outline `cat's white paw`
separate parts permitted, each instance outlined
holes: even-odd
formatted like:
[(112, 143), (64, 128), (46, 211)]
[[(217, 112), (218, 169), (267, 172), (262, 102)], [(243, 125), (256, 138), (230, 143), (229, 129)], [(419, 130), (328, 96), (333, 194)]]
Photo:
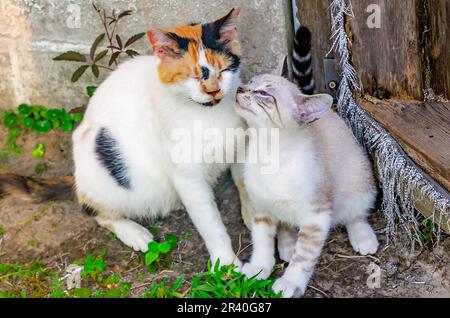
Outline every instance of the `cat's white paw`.
[(144, 252), (144, 253), (148, 251), (148, 244), (153, 241), (153, 237), (151, 233), (147, 229), (140, 225), (130, 220), (120, 220), (114, 222), (113, 226), (114, 228), (114, 232), (118, 238), (125, 244), (131, 248), (138, 252)]
[(283, 277), (277, 279), (274, 284), (272, 288), (274, 292), (278, 294), (279, 293), (281, 292), (283, 298), (297, 298), (303, 296), (304, 292), (305, 292), (305, 288), (297, 285), (296, 283), (291, 281), (287, 278), (285, 276), (281, 276)]
[(354, 250), (362, 255), (369, 255), (374, 254), (378, 251), (379, 243), (377, 237), (370, 225), (366, 223), (358, 223), (360, 224), (352, 225), (348, 226), (348, 233), (350, 242)]
[(261, 280), (265, 280), (268, 279), (272, 272), (272, 268), (266, 267), (256, 264), (250, 262), (245, 264), (244, 265), (241, 272), (248, 278), (256, 277)]

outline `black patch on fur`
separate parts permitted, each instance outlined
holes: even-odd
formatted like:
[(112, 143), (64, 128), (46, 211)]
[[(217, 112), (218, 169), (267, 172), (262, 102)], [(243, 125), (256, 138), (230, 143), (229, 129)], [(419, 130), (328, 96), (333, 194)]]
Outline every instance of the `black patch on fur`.
[(105, 128), (102, 128), (96, 138), (95, 147), (95, 151), (99, 160), (109, 173), (115, 180), (118, 184), (118, 185), (127, 189), (131, 189), (131, 184), (127, 174), (127, 168), (121, 156), (117, 142), (111, 135), (109, 131)]
[(208, 68), (203, 66), (201, 68), (202, 75), (202, 79), (204, 80), (208, 80), (210, 76), (210, 72)]
[(227, 17), (223, 19), (212, 23), (202, 25), (202, 42), (204, 47), (212, 50), (216, 52), (225, 54), (228, 58), (232, 60), (232, 65), (226, 70), (233, 72), (233, 73), (237, 72), (240, 66), (241, 61), (240, 57), (232, 53), (227, 47), (228, 42), (220, 43), (220, 28), (222, 27), (223, 21), (225, 21)]
[(181, 51), (186, 51), (188, 50), (188, 46), (191, 40), (181, 37), (174, 33), (170, 33), (172, 32), (168, 33), (168, 34), (177, 44)]

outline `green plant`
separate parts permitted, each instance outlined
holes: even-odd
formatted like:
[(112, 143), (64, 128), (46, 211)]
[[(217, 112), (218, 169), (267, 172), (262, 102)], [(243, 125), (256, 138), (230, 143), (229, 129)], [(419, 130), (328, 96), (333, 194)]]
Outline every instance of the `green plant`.
[(167, 263), (167, 257), (170, 251), (177, 247), (178, 239), (174, 234), (168, 234), (163, 242), (159, 243), (155, 241), (150, 242), (148, 245), (148, 251), (145, 255), (145, 264), (151, 271), (155, 271), (159, 268), (164, 267)]
[(167, 279), (163, 279), (161, 282), (152, 284), (147, 293), (142, 296), (146, 298), (280, 298), (281, 294), (275, 294), (272, 290), (272, 286), (275, 280), (273, 276), (268, 280), (261, 281), (256, 278), (247, 279), (243, 274), (236, 272), (236, 266), (220, 266), (219, 260), (213, 268), (208, 261), (208, 270), (203, 273), (193, 276), (190, 282), (185, 281), (182, 276), (171, 286), (167, 283)]
[(436, 226), (433, 221), (429, 219), (425, 219), (419, 224), (419, 228), (417, 232), (413, 233), (413, 238), (418, 242), (421, 244), (428, 245), (432, 243), (433, 243), (435, 234), (436, 232)]
[[(23, 131), (33, 131), (39, 134), (47, 134), (53, 129), (59, 129), (65, 132), (70, 132), (74, 129), (75, 123), (81, 122), (83, 118), (82, 113), (68, 113), (63, 109), (50, 109), (41, 105), (29, 105), (24, 103), (18, 106), (17, 111), (13, 110), (7, 110), (2, 112), (2, 122), (8, 130), (8, 138), (4, 146), (0, 151), (0, 155), (7, 157), (13, 154), (18, 155), (22, 153), (22, 148), (16, 144), (18, 137), (22, 135)], [(47, 150), (43, 144), (37, 143), (31, 155), (36, 158), (42, 158)]]
[[(97, 36), (91, 46), (89, 58), (79, 52), (71, 51), (66, 52), (54, 58), (55, 61), (68, 61), (83, 64), (76, 69), (71, 78), (72, 82), (77, 82), (86, 71), (90, 68), (94, 76), (98, 78), (100, 74), (100, 69), (109, 70), (113, 70), (112, 65), (117, 66), (120, 55), (126, 55), (132, 58), (140, 54), (132, 48), (132, 45), (140, 39), (145, 36), (145, 33), (139, 33), (132, 36), (126, 40), (117, 33), (117, 26), (122, 19), (132, 14), (132, 10), (127, 10), (117, 13), (114, 9), (111, 14), (107, 16), (105, 9), (100, 8), (93, 4), (93, 8), (97, 12), (104, 30), (101, 34)], [(109, 43), (106, 49), (97, 53), (99, 47), (103, 42), (106, 37)], [(105, 58), (108, 58), (108, 64), (100, 64)]]
[(3, 228), (1, 226), (0, 228), (0, 238), (2, 238), (5, 232)]

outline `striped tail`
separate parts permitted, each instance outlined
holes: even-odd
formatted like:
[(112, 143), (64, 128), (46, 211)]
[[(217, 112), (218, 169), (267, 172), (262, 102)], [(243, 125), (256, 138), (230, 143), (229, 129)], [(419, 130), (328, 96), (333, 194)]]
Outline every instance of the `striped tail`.
[(0, 174), (0, 198), (7, 195), (11, 195), (12, 196), (28, 202), (39, 203), (56, 200), (72, 200), (75, 195), (73, 187), (74, 183), (73, 177), (66, 177), (60, 180), (48, 180), (31, 178), (9, 173), (4, 174)]
[(303, 93), (309, 95), (313, 95), (315, 88), (315, 83), (313, 77), (313, 71), (311, 51), (311, 33), (307, 27), (301, 26), (296, 33), (294, 41), (293, 62), (293, 71), (294, 79), (297, 84)]

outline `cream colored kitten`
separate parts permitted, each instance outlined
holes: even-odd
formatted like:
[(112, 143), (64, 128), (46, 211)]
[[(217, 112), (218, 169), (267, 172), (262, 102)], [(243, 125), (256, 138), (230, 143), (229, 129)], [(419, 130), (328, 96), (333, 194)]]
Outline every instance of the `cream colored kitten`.
[[(248, 194), (248, 199), (242, 203), (252, 216), (252, 228), (253, 251), (250, 262), (244, 265), (243, 271), (249, 278), (256, 275), (263, 280), (271, 274), (275, 262), (274, 253), (274, 243), (278, 225), (278, 245), (281, 258), (290, 263), (283, 276), (277, 280), (273, 287), (275, 292), (282, 292), (284, 297), (300, 296), (304, 293), (331, 228), (335, 225), (342, 224), (346, 226), (351, 244), (355, 250), (363, 255), (372, 254), (377, 251), (378, 243), (375, 233), (367, 222), (367, 216), (375, 201), (376, 189), (370, 163), (349, 129), (338, 115), (330, 109), (333, 101), (330, 95), (305, 96), (301, 93), (296, 86), (285, 79), (277, 76), (263, 75), (254, 78), (247, 86), (241, 87), (238, 91), (236, 110), (247, 122), (250, 127), (258, 129), (262, 128), (279, 129), (279, 171), (273, 174), (263, 174), (260, 163), (246, 164), (244, 168), (244, 181)], [(250, 148), (256, 142), (256, 138), (250, 137)]]

